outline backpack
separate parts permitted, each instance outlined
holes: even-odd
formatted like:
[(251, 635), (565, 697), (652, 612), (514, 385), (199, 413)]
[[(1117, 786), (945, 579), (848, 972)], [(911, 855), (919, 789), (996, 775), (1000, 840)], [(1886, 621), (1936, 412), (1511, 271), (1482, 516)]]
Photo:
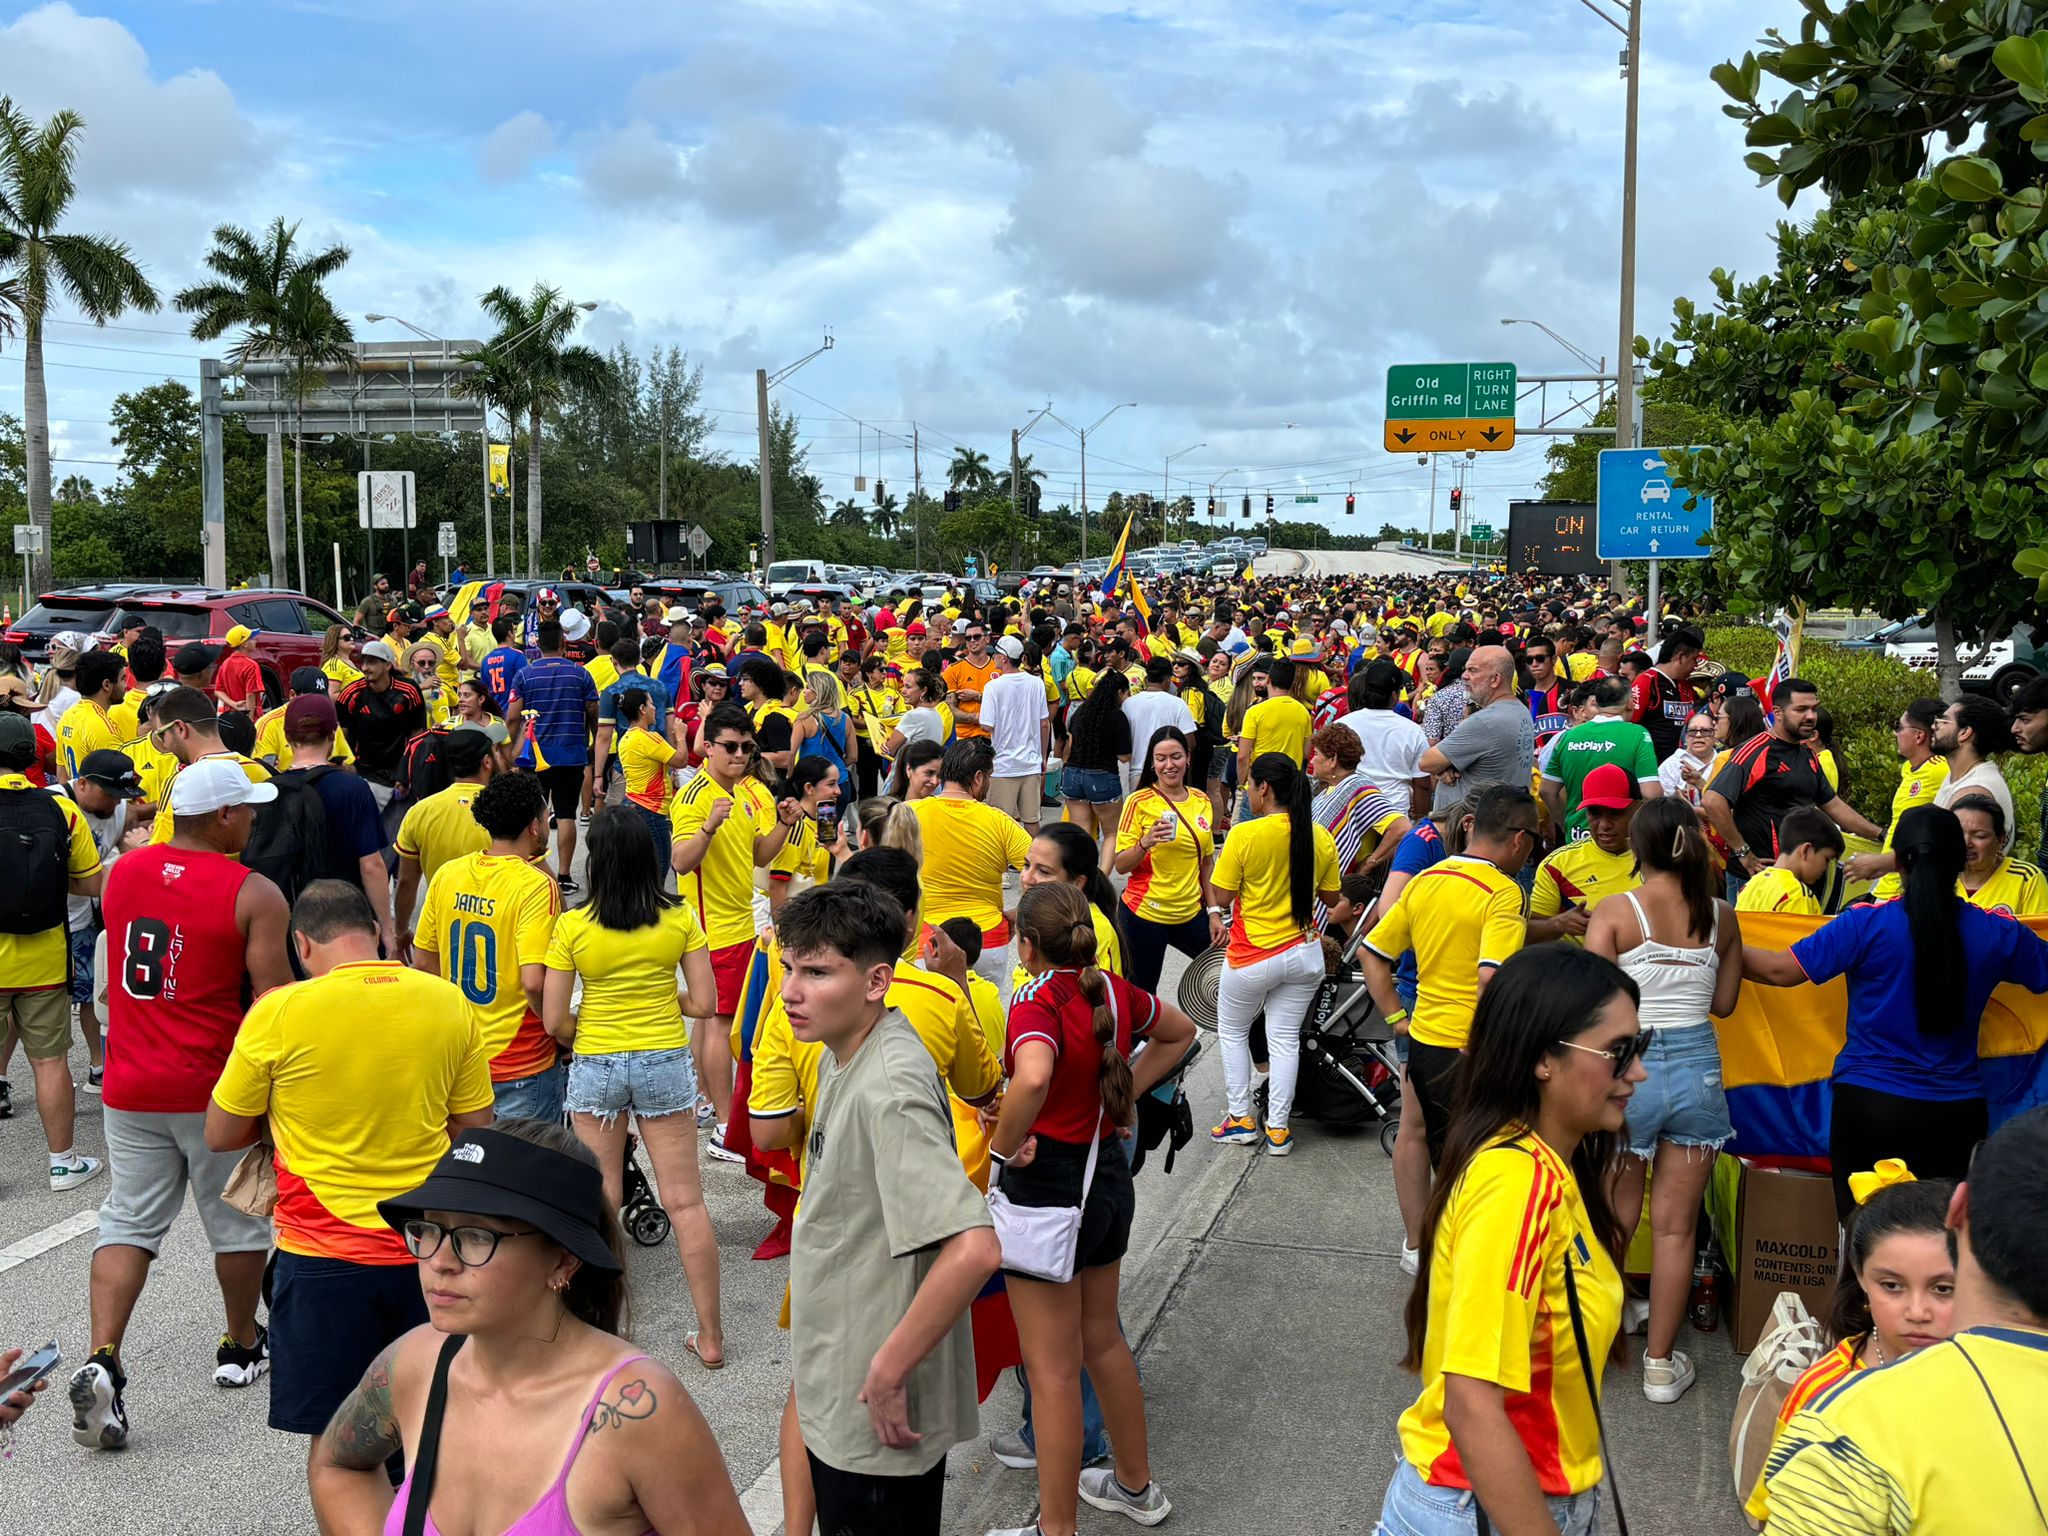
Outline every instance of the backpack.
[(69, 892), (70, 825), (52, 792), (40, 789), (0, 790), (0, 863), (12, 873), (0, 886), (0, 934), (29, 935), (66, 927)]
[(409, 739), (405, 744), (395, 776), (393, 804), (413, 805), (444, 788), (454, 781), (442, 757), (442, 749), (449, 734), (447, 727), (436, 726), (423, 731)]
[(342, 770), (330, 763), (278, 773), (271, 781), (278, 797), (256, 809), (249, 839), (240, 859), (245, 868), (265, 876), (282, 891), (289, 905), (312, 882), (325, 878), (354, 879), (354, 871), (334, 869), (325, 807), (316, 786), (321, 778)]

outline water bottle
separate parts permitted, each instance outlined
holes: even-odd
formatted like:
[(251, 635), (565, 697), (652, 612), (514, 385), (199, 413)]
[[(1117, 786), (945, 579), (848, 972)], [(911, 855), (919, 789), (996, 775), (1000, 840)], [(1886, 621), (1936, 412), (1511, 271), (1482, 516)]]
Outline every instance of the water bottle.
[(1719, 1314), (1718, 1276), (1707, 1249), (1702, 1249), (1696, 1263), (1688, 1306), (1689, 1316), (1694, 1328), (1701, 1332), (1713, 1332), (1718, 1330)]

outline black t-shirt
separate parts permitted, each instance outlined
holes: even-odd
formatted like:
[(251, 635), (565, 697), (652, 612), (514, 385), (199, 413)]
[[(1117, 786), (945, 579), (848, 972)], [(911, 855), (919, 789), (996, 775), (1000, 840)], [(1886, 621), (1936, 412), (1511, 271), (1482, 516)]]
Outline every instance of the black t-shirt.
[(791, 718), (786, 714), (775, 712), (766, 716), (755, 729), (756, 745), (762, 754), (786, 752), (792, 750), (793, 730)]
[(425, 700), (411, 682), (394, 677), (382, 692), (371, 687), (367, 677), (348, 684), (337, 702), (338, 719), (355, 753), (359, 773), (388, 784), (399, 765), (406, 741), (426, 727)]
[(1132, 735), (1128, 718), (1120, 708), (1096, 711), (1091, 721), (1077, 710), (1074, 718), (1070, 719), (1070, 735), (1066, 760), (1068, 766), (1091, 771), (1113, 772), (1118, 769), (1118, 758), (1133, 752)]
[(1803, 805), (1823, 806), (1837, 796), (1827, 780), (1812, 746), (1788, 742), (1767, 731), (1737, 749), (1708, 787), (1730, 802), (1738, 832), (1757, 858), (1767, 863), (1779, 856), (1777, 826), (1787, 813)]
[(1632, 717), (1649, 732), (1657, 760), (1660, 764), (1681, 746), (1684, 722), (1698, 709), (1699, 690), (1690, 683), (1680, 684), (1653, 667), (1641, 676), (1634, 685)]

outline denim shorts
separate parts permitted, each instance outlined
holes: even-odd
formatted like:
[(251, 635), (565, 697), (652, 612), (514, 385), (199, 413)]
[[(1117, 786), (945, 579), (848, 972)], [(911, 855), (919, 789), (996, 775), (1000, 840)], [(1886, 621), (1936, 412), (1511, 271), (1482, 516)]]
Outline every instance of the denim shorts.
[(637, 1119), (651, 1119), (693, 1110), (699, 1089), (693, 1061), (687, 1047), (576, 1056), (570, 1067), (565, 1107), (572, 1113), (595, 1115), (608, 1122), (629, 1109)]
[(497, 1121), (521, 1117), (555, 1124), (562, 1120), (565, 1072), (559, 1062), (541, 1072), (521, 1079), (493, 1083), (494, 1110)]
[(1648, 1076), (1636, 1088), (1627, 1112), (1625, 1136), (1628, 1151), (1646, 1159), (1654, 1155), (1658, 1142), (1716, 1150), (1734, 1136), (1723, 1088), (1723, 1074), (1716, 1036), (1711, 1023), (1698, 1026), (1654, 1029), (1643, 1059)]
[(1120, 775), (1115, 770), (1096, 770), (1068, 766), (1063, 770), (1061, 782), (1061, 798), (1071, 802), (1084, 802), (1099, 805), (1112, 803), (1124, 797)]
[(96, 925), (89, 925), (85, 928), (70, 930), (68, 936), (71, 970), (69, 992), (72, 1003), (83, 1006), (92, 1003), (94, 986), (93, 963), (98, 930)]
[[(1471, 1491), (1428, 1484), (1405, 1457), (1400, 1460), (1386, 1494), (1374, 1536), (1471, 1536), (1478, 1531), (1477, 1506)], [(1602, 1489), (1597, 1486), (1578, 1494), (1545, 1498), (1561, 1536), (1594, 1536)]]

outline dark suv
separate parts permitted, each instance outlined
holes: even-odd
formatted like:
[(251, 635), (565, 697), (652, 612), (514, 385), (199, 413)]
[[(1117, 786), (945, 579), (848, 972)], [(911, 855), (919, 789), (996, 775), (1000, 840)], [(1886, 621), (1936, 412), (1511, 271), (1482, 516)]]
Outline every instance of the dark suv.
[(0, 635), (0, 639), (20, 645), (29, 660), (39, 664), (47, 661), (51, 639), (58, 633), (75, 632), (89, 635), (102, 643), (118, 636), (124, 618), (123, 605), (133, 599), (177, 590), (173, 585), (162, 583), (98, 582), (41, 594), (41, 599)]

